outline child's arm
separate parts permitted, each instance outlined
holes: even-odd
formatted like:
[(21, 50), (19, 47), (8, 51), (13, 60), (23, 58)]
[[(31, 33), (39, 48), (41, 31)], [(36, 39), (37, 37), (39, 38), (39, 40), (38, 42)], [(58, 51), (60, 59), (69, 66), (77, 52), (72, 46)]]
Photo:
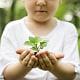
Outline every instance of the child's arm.
[[(75, 77), (75, 67), (71, 64), (67, 63), (63, 63), (59, 60), (57, 60), (53, 66), (53, 70), (51, 70), (51, 74), (52, 72), (54, 76), (55, 75), (58, 79), (63, 80), (73, 80)], [(52, 55), (51, 56), (52, 58)]]
[[(56, 54), (46, 51), (42, 52), (39, 52), (39, 54), (37, 54), (37, 58), (38, 56), (40, 66), (38, 67), (44, 70), (48, 70), (49, 71), (54, 75), (60, 80), (73, 80), (75, 76), (75, 71), (73, 70), (75, 70), (73, 65), (71, 64), (65, 63), (61, 63), (60, 58), (61, 58), (64, 56), (60, 53), (54, 53)], [(50, 55), (50, 53), (51, 53), (51, 54)], [(58, 56), (58, 54), (59, 54), (59, 55)], [(60, 54), (61, 54), (61, 55), (60, 56)]]
[(11, 65), (8, 65), (5, 69), (3, 73), (3, 74), (5, 78), (5, 80), (16, 80), (22, 78), (32, 69), (33, 65), (36, 60), (36, 58), (29, 52), (28, 54), (25, 50), (20, 56), (20, 61), (15, 64)]
[(16, 80), (25, 76), (26, 73), (27, 75), (27, 70), (25, 66), (24, 66), (20, 63), (15, 63), (17, 64), (9, 65), (5, 68), (5, 69), (3, 73), (4, 77), (5, 80)]

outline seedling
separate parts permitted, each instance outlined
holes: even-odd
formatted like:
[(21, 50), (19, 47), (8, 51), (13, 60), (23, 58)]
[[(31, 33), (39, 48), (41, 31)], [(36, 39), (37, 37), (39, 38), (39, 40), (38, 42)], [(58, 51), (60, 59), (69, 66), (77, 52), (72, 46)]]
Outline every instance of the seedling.
[(38, 52), (42, 49), (47, 46), (47, 40), (46, 40), (42, 38), (34, 36), (36, 37), (31, 37), (30, 35), (29, 40), (25, 41), (24, 45), (25, 43), (25, 45), (29, 45), (34, 52), (34, 55), (38, 54), (36, 53)]

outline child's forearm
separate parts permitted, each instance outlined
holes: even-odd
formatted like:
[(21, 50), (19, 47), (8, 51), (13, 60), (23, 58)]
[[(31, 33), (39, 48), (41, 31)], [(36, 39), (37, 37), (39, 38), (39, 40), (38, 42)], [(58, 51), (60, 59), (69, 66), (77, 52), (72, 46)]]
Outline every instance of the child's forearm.
[(3, 73), (5, 80), (16, 80), (25, 76), (28, 72), (29, 71), (25, 68), (27, 67), (25, 66), (20, 63), (17, 63), (13, 65), (8, 65), (5, 69)]
[(73, 80), (75, 77), (75, 70), (73, 65), (66, 63), (65, 64), (60, 62), (59, 62), (55, 65), (54, 66), (53, 71), (50, 71), (57, 77), (58, 77), (59, 80)]

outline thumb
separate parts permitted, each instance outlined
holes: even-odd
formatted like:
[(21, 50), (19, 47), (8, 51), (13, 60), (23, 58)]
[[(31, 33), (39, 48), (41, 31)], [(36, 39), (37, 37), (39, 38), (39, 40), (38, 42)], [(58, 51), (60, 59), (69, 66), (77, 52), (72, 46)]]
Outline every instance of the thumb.
[(64, 54), (60, 52), (56, 52), (58, 53), (54, 53), (55, 57), (58, 59), (60, 59), (64, 57)]
[(17, 54), (20, 54), (26, 50), (23, 48), (18, 48), (16, 51)]

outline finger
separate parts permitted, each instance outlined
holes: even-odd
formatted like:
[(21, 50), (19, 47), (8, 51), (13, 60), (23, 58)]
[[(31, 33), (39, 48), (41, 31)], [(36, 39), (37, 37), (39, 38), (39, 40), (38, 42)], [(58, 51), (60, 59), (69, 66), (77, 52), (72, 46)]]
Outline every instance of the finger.
[(34, 56), (35, 55), (31, 56), (31, 58), (29, 62), (28, 63), (27, 68), (33, 68), (33, 66), (36, 61), (36, 57)]
[(39, 57), (41, 53), (44, 53), (41, 51), (37, 53), (36, 56), (38, 59), (38, 67), (41, 69), (43, 69), (39, 59), (41, 58)]
[(38, 58), (36, 58), (36, 60), (33, 66), (33, 68), (36, 68), (38, 65)]
[(47, 68), (47, 67), (44, 61), (42, 56), (41, 55), (41, 54), (37, 56), (39, 61), (39, 67), (40, 67), (44, 70), (48, 69)]
[(53, 65), (57, 62), (57, 60), (55, 56), (52, 52), (47, 52), (47, 54), (50, 60)]
[(36, 61), (33, 66), (33, 68), (36, 68), (38, 65), (38, 61)]
[(26, 67), (32, 55), (32, 53), (29, 53), (22, 61), (22, 62)]
[(64, 54), (59, 52), (55, 53), (54, 54), (57, 59), (60, 59), (64, 57)]
[(31, 52), (29, 50), (25, 50), (20, 56), (20, 60), (22, 60)]
[(38, 64), (37, 62), (38, 68), (42, 69), (41, 64), (39, 62), (39, 58), (38, 60)]
[(39, 61), (38, 59), (37, 67), (40, 69), (42, 69), (41, 64), (40, 65)]
[(23, 48), (18, 48), (16, 51), (17, 54), (20, 54), (26, 50)]
[(47, 68), (48, 69), (50, 69), (48, 68), (52, 66), (51, 62), (47, 56), (46, 52), (45, 50), (44, 54), (41, 54), (41, 56)]

